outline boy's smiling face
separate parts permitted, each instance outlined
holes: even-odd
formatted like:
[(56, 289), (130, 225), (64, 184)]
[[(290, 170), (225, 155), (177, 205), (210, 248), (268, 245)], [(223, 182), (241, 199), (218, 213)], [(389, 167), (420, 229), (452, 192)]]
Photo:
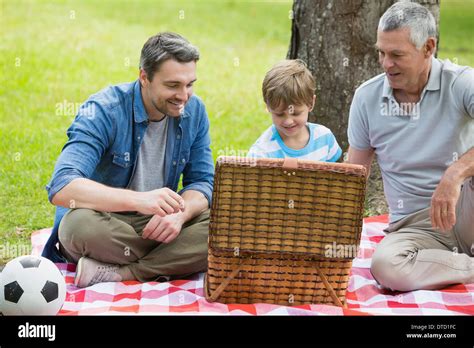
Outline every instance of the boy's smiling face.
[(285, 105), (282, 102), (277, 108), (273, 109), (267, 104), (267, 110), (272, 114), (272, 121), (284, 141), (288, 139), (298, 139), (304, 136), (307, 132), (306, 124), (308, 121), (309, 112), (313, 109), (315, 97), (313, 99), (313, 104), (309, 106), (305, 104)]

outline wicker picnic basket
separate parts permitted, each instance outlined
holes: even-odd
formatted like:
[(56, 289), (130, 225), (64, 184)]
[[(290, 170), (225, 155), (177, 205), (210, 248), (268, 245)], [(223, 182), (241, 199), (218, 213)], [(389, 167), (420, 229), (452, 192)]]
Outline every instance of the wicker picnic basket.
[(225, 303), (255, 303), (260, 302), (287, 305), (297, 305), (315, 303), (328, 303), (344, 306), (347, 285), (354, 252), (347, 253), (340, 250), (357, 250), (361, 235), (366, 179), (366, 169), (362, 166), (291, 159), (254, 159), (221, 156), (217, 160), (210, 220), (208, 262), (208, 270), (205, 280), (205, 292), (207, 300)]

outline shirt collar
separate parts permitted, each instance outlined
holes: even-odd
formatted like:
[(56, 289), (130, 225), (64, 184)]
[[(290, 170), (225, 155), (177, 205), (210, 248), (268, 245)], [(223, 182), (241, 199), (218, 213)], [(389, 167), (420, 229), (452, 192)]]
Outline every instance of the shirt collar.
[(148, 115), (144, 107), (141, 94), (141, 86), (139, 82), (139, 80), (138, 79), (135, 83), (134, 87), (133, 106), (134, 116), (134, 120), (136, 123), (140, 123), (145, 122), (148, 120)]
[[(424, 89), (425, 90), (439, 90), (441, 82), (441, 67), (442, 65), (440, 61), (433, 56), (432, 55), (431, 67), (428, 81)], [(384, 77), (382, 96), (387, 98), (393, 96), (393, 90), (390, 86), (386, 73)]]
[(385, 72), (384, 78), (382, 94), (382, 97), (387, 98), (391, 97), (393, 94), (393, 89), (390, 87), (388, 79)]
[(442, 65), (440, 61), (433, 56), (432, 58), (432, 62), (430, 74), (428, 82), (425, 88), (427, 90), (438, 90), (440, 89), (441, 81), (441, 75)]
[[(270, 141), (276, 141), (274, 140), (280, 141), (283, 143), (284, 143), (275, 125), (273, 123), (272, 126), (272, 135), (270, 139)], [(314, 132), (313, 128), (309, 122), (307, 122), (306, 125), (309, 131), (309, 136), (308, 145), (314, 137)], [(306, 144), (305, 148), (307, 146)]]
[(272, 135), (270, 141), (274, 141), (278, 139), (276, 138), (279, 137), (279, 134), (277, 130), (275, 125), (273, 123), (272, 126)]

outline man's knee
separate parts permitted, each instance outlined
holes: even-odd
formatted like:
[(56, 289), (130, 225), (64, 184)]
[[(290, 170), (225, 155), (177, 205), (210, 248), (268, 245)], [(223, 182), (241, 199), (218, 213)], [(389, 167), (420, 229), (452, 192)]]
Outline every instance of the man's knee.
[(465, 253), (471, 256), (474, 256), (474, 216), (472, 213), (474, 210), (474, 176), (465, 180), (462, 187), (459, 200), (458, 201), (456, 209), (456, 223), (453, 229), (454, 235), (455, 235), (462, 253)]
[(409, 253), (405, 256), (400, 253), (395, 253), (389, 250), (383, 248), (383, 245), (379, 245), (372, 257), (371, 272), (375, 280), (384, 287), (396, 291), (409, 291), (414, 290), (413, 285), (414, 285), (409, 273), (407, 258), (410, 259), (417, 255), (414, 253)]
[(380, 250), (380, 245), (379, 245), (372, 256), (371, 265), (370, 271), (375, 280), (380, 284), (382, 284), (381, 281), (385, 278), (385, 274), (387, 274), (389, 269), (391, 268), (390, 263)]
[(60, 223), (58, 231), (58, 237), (62, 245), (67, 247), (69, 245), (74, 241), (85, 241), (98, 235), (95, 232), (95, 228), (97, 217), (97, 212), (90, 209), (79, 208), (77, 209), (72, 209), (65, 214)]
[(209, 218), (200, 221), (188, 226), (182, 230), (178, 237), (166, 247), (165, 254), (167, 254), (169, 259), (170, 274), (188, 274), (205, 271), (207, 270), (208, 244), (208, 232)]
[(203, 229), (203, 227), (207, 234), (208, 232), (210, 217), (210, 209), (208, 209), (203, 212), (184, 224), (182, 229), (187, 228), (193, 226), (197, 227), (199, 229)]
[(184, 224), (182, 229), (180, 235), (185, 243), (189, 243), (190, 240), (192, 240), (192, 244), (200, 244), (204, 245), (207, 250), (207, 244), (209, 232), (209, 225), (210, 221), (209, 214), (209, 209), (208, 209), (188, 222), (189, 223)]

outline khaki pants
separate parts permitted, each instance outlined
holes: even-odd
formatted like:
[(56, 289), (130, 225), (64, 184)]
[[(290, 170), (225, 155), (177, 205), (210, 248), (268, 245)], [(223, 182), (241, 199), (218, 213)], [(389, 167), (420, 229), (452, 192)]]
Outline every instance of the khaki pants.
[(69, 210), (62, 219), (59, 229), (60, 250), (69, 262), (77, 263), (80, 257), (86, 256), (101, 262), (127, 266), (136, 279), (142, 282), (156, 280), (162, 276), (180, 277), (207, 270), (208, 231), (209, 221), (209, 210), (185, 223), (178, 237), (168, 244), (161, 243), (141, 237), (143, 229), (153, 216), (134, 213), (109, 213), (80, 208)]
[(474, 178), (469, 178), (462, 186), (459, 200), (456, 207), (456, 224), (449, 232), (445, 233), (432, 229), (430, 215), (430, 208), (419, 211), (389, 225), (386, 231), (388, 234), (381, 242), (373, 255), (371, 269), (372, 274), (379, 284), (390, 289), (400, 291), (410, 291), (420, 289), (439, 289), (452, 284), (461, 283), (474, 283)]

